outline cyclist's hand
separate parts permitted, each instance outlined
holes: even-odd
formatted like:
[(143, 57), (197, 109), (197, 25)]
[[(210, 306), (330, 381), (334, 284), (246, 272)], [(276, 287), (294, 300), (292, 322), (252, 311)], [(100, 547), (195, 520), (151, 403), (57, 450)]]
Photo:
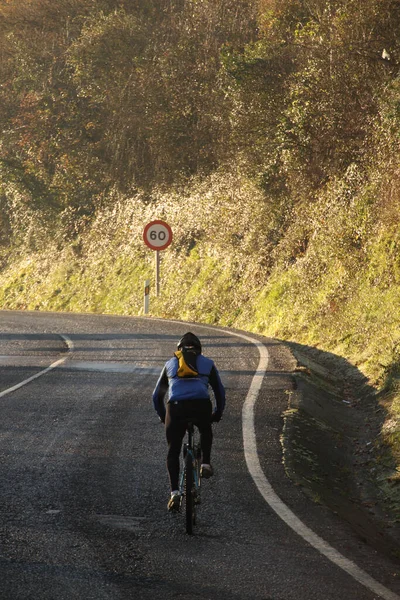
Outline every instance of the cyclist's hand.
[(216, 410), (212, 413), (211, 422), (218, 422), (220, 421), (222, 417), (222, 413), (220, 411)]

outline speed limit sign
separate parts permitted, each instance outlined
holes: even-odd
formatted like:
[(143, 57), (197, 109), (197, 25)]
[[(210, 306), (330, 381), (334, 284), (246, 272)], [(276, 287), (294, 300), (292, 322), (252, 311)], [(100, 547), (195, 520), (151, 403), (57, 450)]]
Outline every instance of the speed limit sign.
[(147, 224), (145, 228), (144, 227), (143, 238), (145, 243), (150, 249), (158, 251), (163, 250), (171, 244), (172, 240), (172, 232), (171, 228), (168, 224), (163, 221), (159, 220), (155, 220)]

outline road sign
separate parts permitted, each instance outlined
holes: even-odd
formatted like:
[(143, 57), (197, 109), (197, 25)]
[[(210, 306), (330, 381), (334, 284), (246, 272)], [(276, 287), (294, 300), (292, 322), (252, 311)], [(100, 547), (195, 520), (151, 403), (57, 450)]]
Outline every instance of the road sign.
[(163, 221), (159, 220), (155, 220), (147, 224), (144, 229), (143, 236), (144, 241), (147, 246), (153, 250), (158, 251), (163, 250), (171, 244), (172, 240), (172, 232), (171, 228), (168, 224)]
[(156, 252), (155, 257), (155, 267), (156, 275), (155, 279), (156, 283), (155, 290), (156, 288), (156, 296), (159, 296), (160, 290), (160, 258), (159, 251), (166, 249), (172, 243), (172, 231), (170, 226), (162, 220), (155, 220), (146, 225), (143, 232), (143, 240), (148, 247)]

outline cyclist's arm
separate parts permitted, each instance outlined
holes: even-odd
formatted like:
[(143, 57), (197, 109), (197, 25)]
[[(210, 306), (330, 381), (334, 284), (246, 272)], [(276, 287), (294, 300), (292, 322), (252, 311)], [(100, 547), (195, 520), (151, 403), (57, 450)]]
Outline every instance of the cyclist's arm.
[(166, 410), (165, 409), (164, 398), (168, 390), (168, 380), (166, 367), (165, 366), (161, 373), (155, 388), (153, 392), (153, 402), (154, 408), (162, 421), (166, 420), (165, 419)]
[(213, 364), (210, 374), (209, 378), (209, 382), (214, 393), (215, 398), (216, 402), (216, 411), (222, 416), (225, 406), (225, 390), (223, 385), (217, 368)]

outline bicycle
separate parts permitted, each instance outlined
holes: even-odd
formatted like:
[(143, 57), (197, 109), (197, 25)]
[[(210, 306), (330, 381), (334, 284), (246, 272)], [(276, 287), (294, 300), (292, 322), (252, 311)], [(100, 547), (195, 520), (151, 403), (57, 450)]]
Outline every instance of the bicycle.
[(184, 466), (181, 473), (180, 480), (179, 489), (181, 497), (181, 504), (184, 499), (185, 509), (186, 531), (189, 535), (193, 535), (193, 526), (196, 525), (196, 515), (197, 507), (200, 503), (201, 475), (200, 477), (201, 449), (200, 444), (196, 439), (195, 429), (193, 421), (189, 421), (187, 427), (187, 441), (183, 447), (183, 454)]

